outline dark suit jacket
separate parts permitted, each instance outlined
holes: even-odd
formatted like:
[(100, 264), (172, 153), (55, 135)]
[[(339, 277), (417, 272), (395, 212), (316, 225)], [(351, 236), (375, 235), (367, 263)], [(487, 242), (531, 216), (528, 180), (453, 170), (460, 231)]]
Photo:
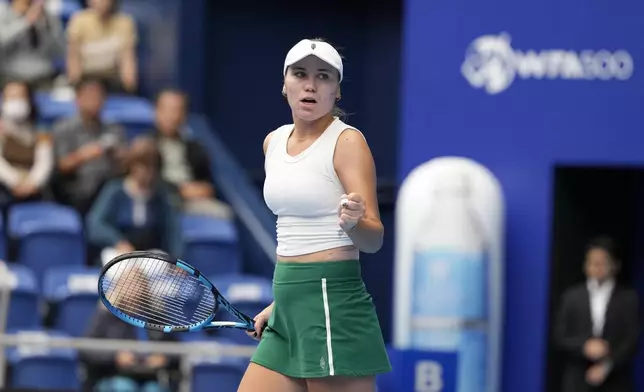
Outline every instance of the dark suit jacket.
[(602, 338), (608, 342), (610, 351), (608, 359), (612, 362), (612, 370), (603, 384), (597, 387), (592, 387), (585, 382), (585, 374), (587, 370), (593, 363), (586, 358), (583, 353), (583, 346), (588, 339), (593, 337), (589, 293), (585, 282), (570, 289), (564, 293), (560, 309), (555, 326), (555, 334), (556, 344), (566, 355), (563, 377), (563, 392), (630, 392), (634, 390), (633, 383), (632, 362), (637, 349), (639, 330), (639, 318), (638, 299), (635, 291), (616, 285), (607, 306)]

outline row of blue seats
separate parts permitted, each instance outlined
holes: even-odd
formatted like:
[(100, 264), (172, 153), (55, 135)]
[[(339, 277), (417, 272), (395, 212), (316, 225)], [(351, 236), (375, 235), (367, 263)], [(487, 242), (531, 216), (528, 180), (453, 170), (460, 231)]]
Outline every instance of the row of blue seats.
[[(49, 268), (60, 265), (85, 265), (86, 245), (83, 222), (79, 213), (71, 208), (51, 202), (35, 202), (15, 205), (9, 209), (6, 230), (11, 238), (19, 242), (17, 262), (26, 266), (35, 272), (37, 281), (42, 283), (42, 276)], [(180, 218), (184, 246), (184, 259), (209, 276), (220, 274), (240, 273), (242, 269), (241, 253), (239, 247), (236, 228), (232, 222), (201, 216), (185, 215)], [(6, 259), (6, 245), (3, 236), (0, 240), (0, 258)]]
[[(7, 320), (7, 330), (42, 328), (44, 315), (41, 311), (43, 303), (55, 306), (54, 316), (52, 321), (54, 329), (79, 338), (86, 332), (90, 321), (100, 305), (97, 288), (100, 269), (94, 267), (72, 266), (59, 266), (48, 269), (44, 276), (42, 288), (37, 284), (34, 272), (22, 265), (13, 264), (8, 266), (5, 276), (0, 274), (0, 281), (8, 282), (11, 289), (10, 303)], [(242, 311), (252, 316), (258, 313), (272, 301), (272, 283), (268, 278), (239, 274), (215, 276), (211, 278), (217, 289)], [(239, 331), (222, 331), (218, 336), (230, 336), (234, 340), (246, 342), (248, 338), (244, 334), (234, 333)], [(223, 311), (217, 314), (217, 320), (233, 321), (232, 317)], [(206, 339), (206, 334), (190, 334), (189, 338)], [(183, 340), (188, 334), (178, 334)]]
[[(150, 101), (142, 97), (118, 95), (114, 94), (109, 96), (106, 101), (102, 111), (102, 117), (104, 121), (122, 125), (125, 129), (129, 139), (146, 132), (152, 128), (154, 121), (154, 107)], [(36, 103), (39, 109), (39, 113), (41, 124), (47, 128), (51, 128), (57, 119), (66, 118), (73, 116), (78, 111), (73, 96), (61, 95), (55, 92), (50, 93), (46, 92), (41, 92), (36, 95)]]
[[(24, 345), (8, 349), (7, 354), (8, 363), (11, 367), (10, 378), (11, 382), (9, 386), (13, 388), (51, 390), (81, 391), (81, 379), (78, 374), (78, 369), (81, 364), (77, 350), (59, 348), (49, 349), (45, 346)], [(217, 386), (217, 391), (224, 392), (232, 392), (236, 391), (248, 362), (248, 358), (214, 356), (193, 356), (189, 358), (191, 366), (191, 383), (193, 392), (204, 392), (213, 390), (213, 386)], [(25, 331), (18, 331), (11, 333), (23, 336), (31, 341), (43, 341), (53, 337), (70, 337), (59, 331), (51, 330), (33, 329)], [(227, 345), (238, 344), (223, 338), (213, 340), (220, 344)]]

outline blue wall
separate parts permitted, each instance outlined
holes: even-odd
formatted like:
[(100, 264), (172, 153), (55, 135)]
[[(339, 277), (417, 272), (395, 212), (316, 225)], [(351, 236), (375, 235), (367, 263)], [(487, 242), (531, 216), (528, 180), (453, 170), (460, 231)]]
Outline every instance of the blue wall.
[[(403, 179), (413, 167), (433, 157), (454, 154), (471, 157), (490, 168), (501, 181), (507, 200), (507, 239), (506, 296), (503, 391), (535, 392), (544, 390), (545, 358), (547, 348), (549, 259), (552, 200), (553, 167), (555, 163), (643, 165), (644, 161), (643, 75), (637, 66), (644, 63), (644, 49), (642, 45), (644, 6), (634, 0), (615, 2), (589, 2), (578, 0), (549, 0), (538, 2), (515, 2), (510, 0), (437, 2), (422, 0), (410, 0), (405, 3), (405, 12), (399, 181)], [(523, 77), (518, 74), (507, 88), (494, 95), (470, 84), (461, 71), (467, 48), (475, 38), (485, 35), (496, 35), (507, 31), (514, 53), (518, 51), (567, 50), (578, 54), (542, 53), (541, 61), (550, 61), (553, 77)], [(602, 51), (626, 50), (632, 57), (636, 69), (629, 80), (574, 78), (582, 75), (586, 58), (579, 53), (585, 50)], [(496, 54), (479, 58), (491, 81), (503, 82), (516, 58)], [(486, 42), (503, 50), (498, 40)], [(541, 63), (532, 62), (533, 74)]]

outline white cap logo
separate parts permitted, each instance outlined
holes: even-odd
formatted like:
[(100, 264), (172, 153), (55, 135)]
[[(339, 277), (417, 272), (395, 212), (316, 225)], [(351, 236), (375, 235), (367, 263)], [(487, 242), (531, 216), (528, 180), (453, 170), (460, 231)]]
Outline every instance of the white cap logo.
[(310, 55), (316, 56), (317, 57), (331, 66), (339, 72), (340, 80), (341, 82), (343, 78), (343, 65), (341, 57), (335, 48), (326, 42), (310, 40), (306, 39), (301, 41), (291, 48), (286, 57), (283, 70), (283, 75), (286, 75), (287, 69), (289, 66), (301, 60)]

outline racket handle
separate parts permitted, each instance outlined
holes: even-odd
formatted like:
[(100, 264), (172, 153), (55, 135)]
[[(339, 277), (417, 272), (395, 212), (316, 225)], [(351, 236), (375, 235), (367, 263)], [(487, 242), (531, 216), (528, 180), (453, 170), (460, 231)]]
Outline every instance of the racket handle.
[(341, 206), (343, 207), (347, 207), (348, 205), (349, 200), (346, 198), (342, 198), (341, 201)]

